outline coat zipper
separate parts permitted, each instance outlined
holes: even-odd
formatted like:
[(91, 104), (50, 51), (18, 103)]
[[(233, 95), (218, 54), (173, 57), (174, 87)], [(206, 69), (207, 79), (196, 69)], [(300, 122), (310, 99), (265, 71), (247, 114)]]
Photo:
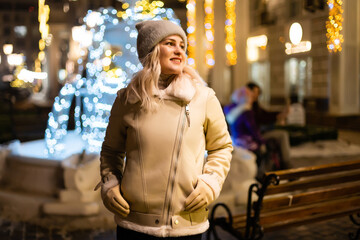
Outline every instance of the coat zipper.
[[(182, 122), (181, 127), (181, 131), (179, 137), (178, 146), (175, 160), (174, 162), (173, 173), (170, 186), (170, 192), (168, 195), (168, 201), (166, 205), (165, 206), (167, 207), (166, 218), (166, 224), (169, 225), (170, 225), (170, 221), (171, 203), (172, 196), (173, 194), (175, 181), (178, 163), (182, 142), (185, 126), (185, 122), (188, 118), (189, 121), (188, 114), (188, 113), (185, 106), (185, 113)], [(190, 124), (190, 122), (187, 123)]]
[(190, 108), (188, 103), (185, 107), (185, 112), (188, 124), (188, 127), (190, 127)]

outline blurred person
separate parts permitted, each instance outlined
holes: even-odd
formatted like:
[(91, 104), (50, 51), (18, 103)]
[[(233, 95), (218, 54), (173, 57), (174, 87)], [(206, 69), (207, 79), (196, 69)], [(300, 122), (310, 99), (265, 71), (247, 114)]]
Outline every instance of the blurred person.
[(297, 94), (291, 94), (289, 101), (290, 101), (289, 106), (289, 111), (286, 118), (286, 124), (289, 125), (293, 125), (300, 126), (304, 127), (306, 122), (306, 116), (305, 109), (302, 104), (299, 100)]
[(277, 125), (285, 125), (286, 121), (289, 111), (289, 104), (287, 104), (283, 111), (279, 112), (275, 112), (269, 111), (262, 107), (259, 103), (259, 97), (262, 91), (259, 85), (253, 82), (250, 82), (245, 85), (251, 90), (253, 99), (252, 102), (252, 108), (254, 112), (255, 120), (256, 123), (260, 129), (261, 132), (264, 139), (271, 139), (275, 140), (280, 148), (281, 156), (283, 160), (284, 168), (291, 168), (290, 153), (290, 144), (289, 135), (287, 131), (280, 129), (273, 129)]
[(255, 120), (255, 113), (252, 107), (254, 99), (252, 91), (247, 87), (243, 87), (234, 91), (231, 97), (231, 104), (224, 107), (224, 111), (229, 127), (232, 139), (235, 146), (242, 147), (253, 152), (257, 156), (258, 173), (259, 177), (264, 171), (284, 169), (287, 166), (282, 157), (280, 149), (275, 140), (271, 138), (266, 139), (261, 135), (260, 129)]
[(224, 107), (224, 111), (226, 118), (229, 125), (231, 135), (234, 145), (243, 147), (244, 148), (256, 152), (262, 148), (264, 148), (265, 143), (265, 139), (261, 135), (260, 131), (256, 123), (255, 118), (255, 114), (252, 108), (252, 104), (253, 100), (252, 93), (247, 87), (243, 87), (234, 91), (231, 97), (231, 101), (232, 103)]
[(265, 131), (273, 128), (275, 124), (277, 124), (284, 125), (286, 122), (286, 118), (289, 110), (289, 106), (287, 104), (284, 110), (280, 112), (274, 111), (269, 111), (262, 107), (259, 102), (259, 98), (261, 94), (262, 91), (259, 85), (254, 82), (250, 82), (245, 85), (253, 92), (252, 98), (253, 97), (252, 109), (254, 110), (256, 123), (257, 123), (259, 127)]
[[(151, 21), (142, 21), (136, 25), (138, 31), (137, 44), (138, 56), (143, 67), (132, 79), (126, 88), (120, 90), (112, 108), (107, 129), (100, 156), (101, 181), (97, 187), (101, 187), (101, 194), (105, 207), (114, 214), (117, 227), (117, 239), (200, 239), (209, 226), (207, 206), (219, 196), (224, 181), (229, 170), (232, 153), (232, 143), (220, 104), (213, 90), (205, 86), (201, 78), (193, 69), (186, 65), (186, 53), (187, 42), (186, 35), (181, 27), (167, 20)], [(205, 159), (205, 149), (208, 155)]]

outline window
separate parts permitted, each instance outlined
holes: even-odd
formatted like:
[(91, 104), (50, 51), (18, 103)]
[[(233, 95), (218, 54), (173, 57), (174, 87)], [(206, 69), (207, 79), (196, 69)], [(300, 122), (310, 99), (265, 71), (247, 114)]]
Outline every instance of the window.
[(27, 27), (25, 26), (16, 26), (15, 25), (14, 30), (16, 37), (21, 38), (25, 37), (27, 33)]
[(270, 104), (270, 65), (268, 61), (265, 61), (261, 62), (255, 62), (250, 65), (250, 80), (253, 82), (257, 83), (260, 87), (262, 91), (262, 93), (260, 96), (260, 102), (265, 105), (265, 106)]
[(312, 77), (312, 57), (305, 57), (303, 58), (292, 58), (288, 59), (285, 63), (285, 79), (286, 91), (288, 96), (293, 95), (297, 95), (300, 103), (311, 93), (312, 83), (311, 79)]
[(302, 1), (300, 0), (290, 0), (289, 3), (289, 18), (293, 18), (300, 15), (302, 10)]

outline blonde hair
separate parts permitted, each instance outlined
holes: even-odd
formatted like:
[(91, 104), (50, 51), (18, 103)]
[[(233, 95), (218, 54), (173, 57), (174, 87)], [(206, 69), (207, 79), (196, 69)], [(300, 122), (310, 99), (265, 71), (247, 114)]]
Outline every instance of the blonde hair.
[(159, 58), (160, 54), (160, 46), (156, 45), (152, 51), (142, 59), (143, 69), (136, 73), (127, 87), (125, 93), (126, 98), (126, 102), (128, 102), (129, 98), (135, 97), (139, 99), (141, 103), (141, 107), (146, 110), (152, 109), (158, 104), (154, 101), (153, 90), (158, 90), (158, 85), (159, 79), (161, 72), (161, 67)]
[[(159, 91), (159, 81), (161, 72), (160, 57), (160, 46), (161, 45), (157, 44), (152, 51), (141, 60), (142, 66), (143, 64), (143, 69), (136, 73), (128, 85), (125, 91), (125, 103), (130, 102), (130, 98), (131, 99), (137, 98), (141, 103), (141, 108), (146, 111), (149, 110), (155, 110), (158, 106), (158, 102), (154, 100), (157, 99), (153, 96)], [(184, 74), (176, 75), (171, 76), (171, 81), (175, 81), (187, 76), (195, 83), (207, 86), (206, 82), (205, 82), (193, 68), (185, 64), (183, 71)], [(162, 100), (160, 97), (160, 104)]]

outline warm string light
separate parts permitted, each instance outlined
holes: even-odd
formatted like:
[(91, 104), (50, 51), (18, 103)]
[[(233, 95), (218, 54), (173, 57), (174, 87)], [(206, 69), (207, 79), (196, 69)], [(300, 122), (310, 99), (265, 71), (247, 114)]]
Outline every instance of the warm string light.
[[(166, 9), (162, 8), (164, 6), (164, 2), (162, 1), (152, 1), (150, 4), (149, 0), (141, 0), (135, 2), (135, 6), (132, 8), (130, 4), (126, 2), (122, 4), (122, 9), (123, 7), (124, 11), (119, 11), (117, 14), (118, 17), (123, 19), (134, 18), (135, 15), (136, 16), (136, 20), (153, 18), (159, 14), (164, 13), (166, 13)], [(134, 11), (132, 10), (135, 10), (136, 14), (134, 15)]]
[(235, 31), (236, 15), (235, 11), (236, 1), (234, 0), (226, 0), (225, 4), (226, 14), (225, 30), (226, 34), (226, 40), (225, 38), (226, 43), (225, 48), (227, 56), (227, 61), (229, 65), (235, 65), (237, 60), (236, 43), (235, 36)]
[[(122, 12), (112, 9), (101, 9), (98, 11), (91, 11), (90, 9), (84, 19), (85, 24), (81, 27), (86, 31), (91, 32), (91, 45), (82, 45), (84, 49), (80, 52), (82, 57), (78, 59), (79, 69), (80, 73), (86, 70), (86, 77), (78, 74), (73, 83), (66, 83), (55, 100), (52, 111), (49, 115), (48, 126), (45, 132), (45, 137), (48, 154), (55, 154), (64, 150), (64, 139), (67, 134), (67, 128), (69, 117), (69, 112), (72, 101), (75, 100), (74, 118), (75, 122), (75, 132), (81, 135), (85, 143), (86, 150), (90, 152), (99, 152), (104, 138), (110, 112), (111, 108), (116, 96), (116, 92), (121, 88), (126, 86), (132, 76), (143, 67), (137, 58), (136, 45), (137, 32), (135, 26), (138, 21), (153, 19), (153, 20), (168, 19), (180, 25), (180, 20), (176, 19), (173, 9), (165, 9), (160, 7), (154, 8), (152, 4), (147, 4), (148, 1), (141, 1), (143, 5), (124, 3)], [(116, 27), (116, 31), (122, 35), (116, 36), (111, 40), (116, 42), (115, 47), (111, 47), (111, 41), (105, 38), (106, 29)], [(152, 13), (156, 13), (153, 17)]]
[(10, 86), (14, 88), (30, 88), (32, 87), (32, 83), (27, 81), (24, 81), (24, 79), (19, 78), (20, 72), (25, 69), (24, 66), (24, 62), (17, 64), (15, 69), (14, 72), (14, 80), (10, 82)]
[(196, 1), (194, 0), (188, 0), (186, 5), (187, 11), (187, 28), (188, 48), (188, 64), (193, 67), (195, 68), (196, 66), (195, 57), (196, 37), (195, 35), (196, 31), (196, 10), (195, 12), (196, 6)]
[(45, 0), (39, 0), (38, 3), (38, 12), (39, 30), (41, 34), (41, 38), (39, 41), (39, 51), (37, 59), (34, 61), (40, 62), (40, 67), (39, 64), (35, 64), (35, 72), (41, 72), (41, 63), (45, 58), (45, 52), (44, 52), (46, 45), (49, 45), (49, 40), (50, 42), (51, 37), (49, 33), (49, 26), (47, 23), (49, 19), (50, 10), (49, 5), (45, 5)]
[[(158, 11), (162, 11), (166, 10), (162, 8), (164, 5), (165, 4), (161, 1), (152, 1), (150, 4), (149, 0), (144, 0), (136, 2), (136, 8), (142, 9), (142, 14), (141, 16), (145, 17), (149, 18), (148, 17), (152, 18), (156, 16), (156, 15), (161, 12)], [(161, 8), (163, 9), (158, 9)]]
[(214, 3), (214, 0), (205, 0), (204, 5), (205, 14), (204, 21), (205, 33), (206, 45), (205, 62), (208, 67), (208, 68), (212, 68), (214, 66), (215, 62), (213, 44), (214, 46), (214, 11), (213, 7)]
[(329, 14), (328, 21), (326, 21), (326, 25), (327, 31), (326, 35), (327, 39), (327, 47), (330, 52), (334, 52), (341, 51), (342, 49), (341, 45), (343, 42), (343, 35), (340, 33), (342, 29), (342, 25), (343, 19), (342, 15), (343, 11), (342, 7), (343, 1), (341, 0), (328, 0), (327, 2), (329, 9)]

